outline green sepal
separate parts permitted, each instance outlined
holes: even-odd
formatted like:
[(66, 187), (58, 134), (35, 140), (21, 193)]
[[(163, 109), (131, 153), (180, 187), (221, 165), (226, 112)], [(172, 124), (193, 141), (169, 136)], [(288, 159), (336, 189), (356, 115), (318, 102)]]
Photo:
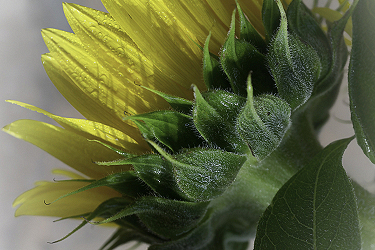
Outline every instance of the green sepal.
[(211, 35), (211, 31), (206, 39), (203, 51), (203, 76), (205, 84), (209, 90), (216, 89), (221, 89), (230, 90), (231, 86), (228, 80), (226, 75), (221, 68), (218, 58), (215, 58), (209, 51), (209, 43)]
[(251, 44), (259, 51), (262, 53), (266, 53), (267, 47), (267, 46), (264, 40), (244, 14), (237, 0), (236, 1), (236, 3), (239, 16), (240, 20), (240, 39), (242, 39)]
[(162, 150), (158, 145), (150, 141), (148, 142), (167, 160), (173, 164), (175, 178), (180, 189), (190, 198), (197, 201), (209, 201), (221, 195), (231, 184), (235, 179), (239, 171), (243, 164), (247, 159), (245, 155), (240, 155), (216, 149), (206, 149), (198, 148), (185, 150), (186, 152), (171, 156)]
[(276, 93), (275, 84), (266, 66), (266, 57), (261, 53), (251, 44), (242, 39), (240, 40), (235, 37), (235, 12), (234, 10), (232, 17), (231, 27), (227, 38), (222, 48), (220, 59), (220, 63), (230, 82), (232, 90), (235, 94), (246, 97), (246, 82), (248, 74), (252, 71), (254, 88), (255, 94), (270, 93)]
[(155, 233), (164, 237), (173, 239), (182, 234), (186, 233), (197, 225), (205, 214), (208, 206), (209, 202), (195, 202), (179, 201), (154, 197), (148, 197), (136, 202), (138, 207), (142, 208), (147, 205), (149, 212), (136, 213), (143, 223)]
[[(225, 208), (221, 206), (224, 210), (219, 212), (215, 208), (210, 206), (205, 216), (199, 224), (195, 228), (176, 240), (162, 243), (153, 244), (147, 249), (152, 250), (174, 250), (178, 249), (205, 250), (248, 250), (249, 239), (254, 233), (244, 226), (249, 222), (244, 220), (241, 216), (243, 212), (241, 209), (233, 209), (232, 204), (228, 204)], [(181, 246), (189, 246), (185, 248), (181, 248)]]
[(193, 120), (196, 128), (206, 141), (216, 146), (231, 152), (238, 152), (245, 153), (248, 151), (246, 145), (242, 143), (240, 138), (235, 131), (235, 120), (241, 108), (245, 102), (245, 98), (239, 96), (222, 90), (213, 91), (205, 93), (205, 99), (196, 86), (194, 86), (195, 99), (195, 103), (193, 111)]
[(283, 249), (332, 249), (355, 250), (361, 249), (361, 240), (359, 230), (359, 224), (356, 201), (352, 185), (342, 165), (342, 155), (352, 138), (340, 140), (330, 144), (313, 158), (310, 163), (294, 175), (277, 193), (259, 221), (254, 250)]
[(238, 155), (225, 151), (210, 149), (194, 149), (182, 154), (180, 154), (175, 157), (176, 161), (173, 162), (175, 169), (175, 174), (177, 182), (181, 190), (182, 190), (190, 197), (196, 200), (211, 200), (221, 195), (230, 185), (234, 180), (243, 164), (246, 160), (246, 157), (242, 155)]
[(108, 148), (122, 156), (128, 158), (137, 156), (134, 154), (132, 154), (116, 148), (100, 141), (96, 140), (88, 140), (91, 141), (96, 142)]
[(53, 221), (53, 222), (57, 222), (62, 221), (67, 219), (71, 219), (84, 218), (90, 215), (91, 213), (89, 212), (87, 213), (86, 213), (78, 215), (69, 216), (60, 218)]
[(127, 228), (125, 228), (119, 227), (113, 234), (101, 247), (99, 250), (113, 250), (122, 245), (131, 242), (136, 242), (132, 247), (127, 249), (128, 250), (135, 250), (143, 243), (150, 244), (158, 242), (161, 242), (162, 240), (155, 237), (149, 233), (149, 235), (141, 233), (135, 230), (131, 230)]
[[(87, 180), (92, 182), (85, 186), (74, 191), (68, 193), (62, 196), (51, 202), (45, 204), (49, 205), (68, 196), (72, 195), (94, 188), (106, 186), (112, 188), (117, 191), (124, 195), (135, 198), (143, 195), (152, 193), (152, 190), (142, 183), (140, 179), (135, 175), (133, 171), (125, 171), (123, 172), (115, 173), (98, 180)], [(69, 181), (82, 181), (80, 180), (76, 180), (66, 180)]]
[(208, 202), (195, 202), (179, 201), (156, 197), (142, 197), (131, 204), (114, 215), (104, 220), (98, 222), (94, 222), (91, 224), (100, 224), (112, 222), (125, 217), (136, 214), (147, 227), (153, 232), (165, 238), (175, 238), (179, 235), (187, 232), (198, 224), (206, 212), (207, 208)]
[(230, 92), (220, 90), (204, 92), (200, 94), (198, 89), (194, 87), (194, 91), (197, 91), (197, 99), (199, 95), (200, 96), (212, 107), (228, 121), (234, 122), (239, 113), (246, 102), (246, 97), (239, 96)]
[(59, 219), (61, 220), (71, 218), (76, 218), (80, 217), (81, 218), (86, 218), (77, 227), (65, 236), (61, 239), (48, 243), (53, 244), (59, 242), (67, 238), (76, 232), (88, 223), (88, 221), (92, 220), (98, 217), (104, 217), (109, 214), (114, 214), (121, 210), (124, 206), (126, 206), (132, 202), (132, 199), (126, 198), (112, 198), (100, 204), (93, 212), (84, 214), (71, 216), (65, 218)]
[(167, 198), (172, 199), (183, 200), (187, 200), (188, 198), (179, 188), (174, 177), (173, 172), (173, 168), (172, 164), (168, 161), (164, 159), (159, 155), (155, 154), (150, 154), (146, 155), (141, 156), (123, 160), (122, 164), (133, 164), (134, 173), (141, 179), (151, 188), (157, 193), (161, 196)]
[(212, 221), (212, 210), (208, 211), (205, 217), (198, 226), (188, 233), (179, 239), (162, 243), (152, 245), (147, 249), (152, 250), (175, 250), (181, 248), (181, 246), (187, 246), (193, 250), (212, 249), (212, 250), (221, 248), (208, 248), (207, 246), (211, 244), (214, 240), (215, 234)]
[(279, 8), (276, 2), (277, 0), (265, 0), (263, 1), (262, 10), (262, 17), (263, 25), (265, 29), (265, 39), (267, 44), (270, 42), (275, 33), (278, 29), (280, 24), (280, 19), (281, 17)]
[(293, 111), (296, 109), (307, 101), (311, 95), (315, 84), (320, 77), (321, 65), (319, 57), (314, 49), (309, 45), (300, 40), (300, 38), (294, 34), (288, 32), (288, 24), (286, 15), (280, 0), (277, 1), (281, 15), (280, 27), (272, 39), (267, 56), (267, 60), (272, 74), (275, 80), (280, 97), (287, 101), (290, 105)]
[(308, 44), (316, 51), (318, 56), (319, 56), (322, 67), (321, 74), (324, 77), (328, 72), (331, 66), (331, 62), (332, 56), (331, 47), (326, 35), (317, 21), (311, 10), (307, 8), (305, 4), (300, 0), (293, 0), (288, 7), (287, 11), (288, 27), (291, 32), (297, 35), (303, 42)]
[(331, 65), (329, 70), (325, 77), (321, 78), (319, 82), (316, 84), (315, 89), (312, 95), (313, 102), (309, 103), (309, 113), (311, 114), (314, 127), (318, 128), (329, 118), (329, 110), (333, 105), (338, 94), (340, 84), (342, 80), (345, 66), (348, 56), (348, 50), (344, 40), (344, 36), (343, 33), (346, 25), (358, 1), (354, 1), (349, 10), (345, 13), (341, 19), (331, 24), (328, 31), (327, 35), (331, 45)]
[(338, 20), (331, 25), (327, 35), (331, 43), (332, 56), (331, 60), (332, 62), (330, 70), (326, 77), (319, 82), (317, 86), (316, 91), (314, 91), (314, 94), (321, 94), (334, 86), (337, 82), (337, 77), (343, 70), (347, 61), (348, 53), (347, 46), (346, 46), (343, 33), (346, 25), (354, 10), (358, 2), (357, 0), (353, 2), (353, 3), (350, 9), (344, 14), (342, 18)]
[(239, 115), (237, 120), (236, 129), (243, 140), (246, 142), (252, 153), (258, 160), (262, 160), (275, 150), (281, 142), (291, 123), (291, 109), (288, 103), (278, 97), (271, 95), (261, 95), (254, 98), (251, 82), (251, 77), (249, 75), (247, 91), (248, 92), (247, 101), (244, 107)]
[(151, 92), (156, 94), (163, 98), (166, 102), (167, 101), (174, 110), (188, 115), (191, 113), (193, 102), (180, 97), (169, 95), (163, 92), (149, 88), (144, 86), (138, 85), (139, 86), (148, 90)]
[(353, 14), (353, 42), (350, 61), (349, 72), (349, 89), (351, 117), (358, 144), (366, 156), (370, 159), (372, 163), (375, 163), (375, 135), (374, 131), (375, 119), (375, 102), (374, 98), (375, 92), (375, 20), (375, 3), (371, 0), (360, 0)]
[(137, 115), (131, 116), (127, 118), (135, 122), (142, 134), (146, 139), (153, 140), (157, 140), (166, 146), (174, 152), (176, 152), (183, 148), (195, 147), (200, 146), (203, 141), (201, 138), (196, 135), (197, 134), (194, 128), (194, 124), (192, 118), (189, 116), (175, 111), (165, 110), (163, 111), (158, 111)]

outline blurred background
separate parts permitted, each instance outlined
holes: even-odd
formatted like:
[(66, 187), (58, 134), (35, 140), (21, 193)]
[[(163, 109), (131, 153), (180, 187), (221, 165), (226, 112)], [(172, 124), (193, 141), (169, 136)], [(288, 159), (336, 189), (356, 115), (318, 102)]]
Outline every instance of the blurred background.
[[(18, 119), (33, 119), (55, 124), (51, 120), (39, 114), (5, 102), (6, 99), (22, 101), (36, 106), (58, 115), (77, 118), (81, 117), (61, 95), (55, 88), (46, 75), (40, 60), (40, 55), (48, 52), (40, 34), (41, 28), (56, 28), (71, 32), (62, 10), (61, 0), (19, 0), (9, 1), (1, 0), (0, 19), (0, 126), (2, 127)], [(57, 222), (53, 222), (54, 218), (44, 217), (22, 217), (14, 218), (15, 209), (12, 205), (13, 200), (24, 191), (33, 188), (35, 182), (39, 180), (53, 180), (52, 168), (68, 168), (46, 153), (32, 145), (0, 132), (0, 213), (2, 219), (0, 223), (0, 249), (5, 250), (23, 249), (34, 250), (98, 249), (101, 244), (112, 234), (113, 229), (89, 225), (80, 230), (72, 236), (60, 243), (51, 245), (46, 242), (57, 240), (64, 236), (80, 223), (76, 220)], [(337, 102), (331, 113), (331, 120), (323, 129), (320, 136), (322, 144), (326, 145), (337, 139), (352, 136), (354, 133), (351, 125), (346, 84), (344, 83)], [(344, 155), (344, 166), (351, 177), (361, 183), (370, 190), (374, 191), (374, 167), (363, 155), (356, 142), (352, 142)], [(104, 7), (99, 0), (73, 0), (78, 4), (105, 11)], [(127, 249), (124, 246), (118, 249)]]

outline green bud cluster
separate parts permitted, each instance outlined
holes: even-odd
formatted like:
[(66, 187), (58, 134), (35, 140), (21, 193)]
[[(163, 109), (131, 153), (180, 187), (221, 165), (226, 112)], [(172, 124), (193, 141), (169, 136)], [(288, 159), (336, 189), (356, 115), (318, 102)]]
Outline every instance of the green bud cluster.
[[(88, 186), (67, 195), (71, 195), (94, 187), (107, 186), (120, 192), (123, 196), (106, 201), (91, 213), (83, 215), (86, 219), (75, 231), (87, 223), (99, 224), (114, 222), (121, 226), (103, 248), (112, 249), (130, 241), (140, 241), (151, 245), (149, 249), (247, 249), (249, 236), (254, 234), (257, 221), (278, 189), (321, 148), (316, 139), (316, 132), (328, 117), (328, 112), (336, 97), (343, 70), (348, 54), (342, 33), (348, 16), (336, 23), (330, 24), (327, 34), (323, 31), (315, 17), (300, 0), (294, 0), (285, 12), (280, 1), (264, 0), (262, 13), (265, 30), (265, 39), (258, 33), (248, 20), (238, 4), (239, 28), (236, 28), (236, 11), (233, 12), (231, 27), (219, 57), (209, 52), (210, 34), (203, 48), (203, 77), (208, 90), (203, 92), (193, 85), (195, 100), (191, 101), (168, 95), (154, 90), (150, 90), (164, 98), (173, 109), (142, 114), (126, 117), (136, 124), (145, 139), (154, 150), (154, 154), (135, 155), (112, 148), (123, 157), (117, 161), (97, 163), (103, 165), (133, 165), (133, 171), (117, 173), (91, 182)], [(97, 217), (105, 218), (98, 222), (89, 222)], [(308, 142), (301, 140), (301, 134)]]

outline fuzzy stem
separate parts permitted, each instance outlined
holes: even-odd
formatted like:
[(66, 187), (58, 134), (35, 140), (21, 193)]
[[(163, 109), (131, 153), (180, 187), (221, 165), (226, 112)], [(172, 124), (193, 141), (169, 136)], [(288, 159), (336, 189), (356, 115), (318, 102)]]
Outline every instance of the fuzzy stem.
[(293, 124), (289, 130), (283, 143), (268, 157), (260, 162), (257, 162), (253, 157), (249, 157), (239, 172), (235, 181), (232, 185), (221, 197), (211, 202), (210, 206), (215, 214), (212, 220), (215, 226), (224, 225), (238, 237), (242, 236), (244, 240), (255, 236), (257, 222), (262, 214), (270, 203), (272, 199), (281, 186), (301, 168), (310, 161), (315, 154), (322, 149), (312, 125), (308, 118), (303, 115), (293, 117)]

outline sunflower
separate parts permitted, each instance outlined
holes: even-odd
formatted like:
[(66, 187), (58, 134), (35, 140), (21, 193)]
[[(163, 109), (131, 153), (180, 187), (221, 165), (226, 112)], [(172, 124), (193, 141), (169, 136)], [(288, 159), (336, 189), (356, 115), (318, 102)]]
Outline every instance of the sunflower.
[[(188, 4), (182, 1), (173, 5), (159, 1), (141, 3), (134, 1), (102, 1), (110, 14), (74, 4), (64, 3), (63, 9), (74, 34), (54, 29), (43, 29), (42, 35), (50, 52), (42, 56), (42, 62), (48, 75), (57, 88), (64, 96), (86, 119), (73, 119), (56, 116), (34, 106), (15, 101), (10, 102), (44, 114), (58, 122), (63, 128), (31, 120), (20, 120), (5, 127), (4, 131), (36, 145), (88, 177), (97, 179), (129, 168), (109, 168), (99, 166), (92, 161), (107, 161), (117, 159), (119, 154), (91, 140), (97, 140), (134, 154), (142, 154), (150, 152), (150, 148), (133, 122), (123, 119), (127, 114), (140, 114), (158, 110), (170, 110), (170, 105), (161, 96), (142, 86), (190, 100), (193, 99), (192, 83), (205, 90), (201, 70), (202, 52), (195, 43), (203, 44), (210, 30), (214, 35), (211, 41), (213, 53), (218, 53), (229, 29), (231, 14), (236, 2), (197, 1), (193, 4)], [(42, 194), (41, 201), (53, 199), (68, 191), (76, 190), (76, 186), (69, 187), (72, 183), (43, 183), (37, 188), (19, 197), (14, 205), (23, 204), (17, 210), (16, 216), (23, 215), (46, 215), (62, 217), (71, 215), (73, 211), (57, 208), (52, 205), (48, 208), (35, 196)], [(261, 29), (261, 1), (244, 2), (243, 8), (249, 10), (250, 16)], [(82, 208), (76, 207), (74, 211), (90, 211), (104, 200), (83, 199), (95, 203), (91, 205), (82, 204)], [(106, 199), (120, 195), (110, 191), (102, 193)], [(70, 177), (81, 178), (70, 173), (63, 172)], [(194, 11), (187, 11), (188, 6), (193, 6)], [(64, 201), (70, 205), (71, 196)]]
[[(112, 249), (131, 240), (151, 244), (150, 249), (246, 249), (249, 237), (254, 235), (259, 218), (281, 186), (322, 149), (316, 137), (317, 132), (327, 119), (329, 110), (337, 93), (347, 52), (341, 32), (325, 33), (312, 13), (298, 0), (282, 2), (250, 0), (163, 1), (103, 0), (107, 13), (74, 4), (63, 3), (65, 15), (74, 33), (51, 29), (42, 30), (42, 35), (50, 52), (42, 56), (43, 65), (49, 77), (59, 91), (86, 119), (63, 118), (31, 105), (15, 101), (10, 102), (41, 113), (55, 120), (61, 127), (31, 120), (20, 120), (6, 126), (3, 131), (34, 144), (81, 173), (59, 170), (54, 172), (71, 178), (64, 181), (38, 182), (35, 188), (19, 196), (14, 203), (17, 208), (16, 215), (39, 215), (65, 218), (83, 218), (82, 223), (72, 233), (88, 223), (97, 224), (114, 223), (119, 228), (114, 235), (102, 248)], [(308, 25), (314, 31), (309, 34), (300, 22)], [(295, 14), (304, 14), (299, 20)]]

